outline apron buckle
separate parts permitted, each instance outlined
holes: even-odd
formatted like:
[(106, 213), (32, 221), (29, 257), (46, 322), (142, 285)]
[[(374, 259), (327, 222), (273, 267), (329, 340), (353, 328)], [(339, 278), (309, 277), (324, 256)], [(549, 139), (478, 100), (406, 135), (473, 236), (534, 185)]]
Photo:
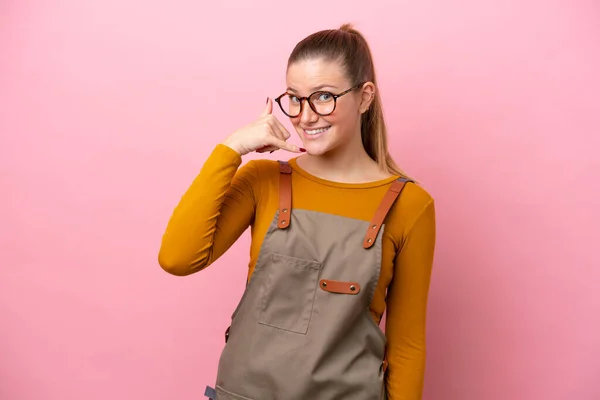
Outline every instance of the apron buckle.
[(215, 400), (216, 398), (216, 390), (209, 386), (207, 386), (205, 390), (205, 391), (204, 395), (210, 399), (211, 400)]

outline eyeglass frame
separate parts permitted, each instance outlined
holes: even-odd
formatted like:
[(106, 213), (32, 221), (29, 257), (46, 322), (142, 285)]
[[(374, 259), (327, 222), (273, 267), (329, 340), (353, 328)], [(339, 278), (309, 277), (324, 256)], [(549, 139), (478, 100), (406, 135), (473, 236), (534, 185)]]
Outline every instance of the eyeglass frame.
[[(328, 116), (332, 114), (335, 110), (337, 106), (337, 99), (350, 92), (364, 85), (367, 81), (358, 84), (338, 94), (334, 94), (328, 91), (320, 90), (313, 92), (309, 96), (305, 97), (300, 97), (293, 94), (287, 91), (282, 94), (274, 99), (277, 103), (284, 114), (290, 118), (295, 118), (299, 117), (302, 113), (305, 100), (308, 102), (309, 106), (313, 112), (320, 116)], [(332, 111), (328, 113), (324, 114), (318, 112), (310, 100), (310, 97), (318, 93), (326, 93), (332, 96), (334, 101), (334, 105)], [(281, 98), (287, 95), (292, 95), (299, 99), (300, 108), (298, 114), (293, 116), (287, 113), (284, 109), (281, 103)]]

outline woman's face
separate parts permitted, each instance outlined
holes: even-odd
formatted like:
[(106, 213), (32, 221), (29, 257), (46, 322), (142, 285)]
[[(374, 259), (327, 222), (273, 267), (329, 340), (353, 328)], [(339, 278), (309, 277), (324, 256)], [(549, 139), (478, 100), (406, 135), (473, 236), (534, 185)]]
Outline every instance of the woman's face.
[[(367, 109), (371, 94), (366, 94), (362, 88), (358, 88), (338, 98), (333, 113), (327, 116), (321, 116), (314, 112), (306, 100), (302, 105), (302, 113), (296, 117), (290, 119), (309, 155), (322, 155), (360, 141), (360, 121), (361, 113)], [(316, 58), (292, 63), (288, 68), (286, 79), (287, 85), (287, 92), (292, 96), (287, 100), (292, 107), (299, 107), (298, 101), (294, 96), (307, 97), (318, 91), (325, 91), (335, 95), (342, 93), (351, 88), (355, 83), (348, 80), (342, 65), (338, 62)], [(315, 106), (320, 109), (326, 110), (333, 100), (328, 94), (321, 94), (316, 96)]]

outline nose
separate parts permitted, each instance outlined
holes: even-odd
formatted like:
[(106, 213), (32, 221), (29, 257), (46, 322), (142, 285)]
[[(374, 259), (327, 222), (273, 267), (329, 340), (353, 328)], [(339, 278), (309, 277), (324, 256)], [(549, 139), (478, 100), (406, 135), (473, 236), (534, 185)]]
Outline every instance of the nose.
[(302, 109), (301, 118), (301, 122), (305, 124), (313, 123), (317, 121), (319, 117), (312, 109), (309, 104), (308, 100), (304, 100), (304, 103)]

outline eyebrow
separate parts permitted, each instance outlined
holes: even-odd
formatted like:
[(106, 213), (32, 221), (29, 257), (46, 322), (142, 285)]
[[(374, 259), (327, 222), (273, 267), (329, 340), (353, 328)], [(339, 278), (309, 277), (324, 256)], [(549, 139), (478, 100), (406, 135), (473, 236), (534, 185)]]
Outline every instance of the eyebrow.
[[(319, 91), (325, 88), (339, 89), (339, 88), (333, 85), (325, 84), (323, 84), (312, 88), (311, 90), (314, 92), (315, 91)], [(295, 89), (291, 87), (289, 87), (285, 90), (297, 93), (298, 91)]]

